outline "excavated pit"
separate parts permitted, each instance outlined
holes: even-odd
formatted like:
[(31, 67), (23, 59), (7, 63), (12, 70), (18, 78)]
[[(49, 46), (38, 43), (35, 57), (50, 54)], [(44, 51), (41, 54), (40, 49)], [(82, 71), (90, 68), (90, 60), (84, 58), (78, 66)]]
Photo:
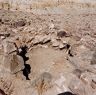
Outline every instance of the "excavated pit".
[(93, 0), (85, 0), (84, 2), (81, 0), (53, 0), (49, 2), (43, 0), (39, 1), (32, 0), (25, 2), (23, 0), (14, 2), (11, 0), (1, 0), (0, 3), (0, 90), (0, 95), (65, 95), (69, 94), (78, 95), (96, 95), (96, 58), (96, 2)]

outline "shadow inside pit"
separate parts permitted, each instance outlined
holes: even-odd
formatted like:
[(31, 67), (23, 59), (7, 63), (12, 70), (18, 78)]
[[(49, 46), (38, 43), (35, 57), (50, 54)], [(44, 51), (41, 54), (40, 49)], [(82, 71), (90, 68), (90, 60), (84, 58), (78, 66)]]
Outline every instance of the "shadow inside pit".
[(60, 95), (77, 95), (72, 93), (68, 91), (63, 93), (57, 94)]
[(23, 74), (26, 78), (26, 80), (30, 80), (28, 75), (31, 73), (31, 66), (29, 64), (25, 64), (24, 63), (25, 67), (23, 70)]
[(8, 94), (4, 94), (6, 93), (4, 91), (0, 89), (0, 95), (6, 95)]
[(20, 55), (22, 57), (24, 61), (24, 66), (26, 67), (22, 70), (23, 72), (23, 74), (26, 78), (26, 80), (31, 80), (29, 79), (29, 75), (31, 72), (31, 66), (29, 64), (25, 64), (27, 63), (25, 62), (29, 60), (29, 57), (26, 57), (27, 52), (28, 48), (29, 47), (25, 46), (20, 48), (22, 50), (17, 54)]

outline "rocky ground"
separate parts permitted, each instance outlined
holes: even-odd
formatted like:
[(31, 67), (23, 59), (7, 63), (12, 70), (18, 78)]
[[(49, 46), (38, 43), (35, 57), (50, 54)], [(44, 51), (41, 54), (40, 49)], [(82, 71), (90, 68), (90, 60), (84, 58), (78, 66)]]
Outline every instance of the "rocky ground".
[(68, 11), (68, 10), (63, 14), (54, 14), (38, 15), (30, 13), (18, 12), (14, 12), (10, 11), (0, 10), (0, 65), (0, 95), (56, 95), (60, 93), (62, 93), (66, 91), (70, 91), (75, 94), (78, 95), (96, 95), (96, 40), (96, 16), (95, 12), (85, 11), (72, 10)]

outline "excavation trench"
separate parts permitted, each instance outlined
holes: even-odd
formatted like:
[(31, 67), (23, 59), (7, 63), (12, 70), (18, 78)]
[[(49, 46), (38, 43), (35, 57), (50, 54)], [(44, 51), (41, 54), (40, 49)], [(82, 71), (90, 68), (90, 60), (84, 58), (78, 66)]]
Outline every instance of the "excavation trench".
[(29, 64), (25, 64), (27, 63), (25, 62), (29, 60), (29, 57), (26, 57), (27, 51), (27, 46), (22, 47), (21, 48), (20, 47), (21, 51), (16, 53), (22, 57), (24, 61), (24, 66), (26, 67), (22, 70), (23, 72), (23, 74), (26, 78), (26, 80), (30, 80), (29, 77), (29, 75), (31, 71), (31, 66)]

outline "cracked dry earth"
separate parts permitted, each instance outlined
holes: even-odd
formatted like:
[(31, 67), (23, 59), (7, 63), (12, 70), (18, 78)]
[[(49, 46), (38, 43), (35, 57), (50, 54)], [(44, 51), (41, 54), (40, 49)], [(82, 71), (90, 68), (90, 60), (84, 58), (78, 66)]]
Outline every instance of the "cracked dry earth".
[[(0, 95), (57, 95), (57, 94), (65, 92), (65, 91), (69, 91), (77, 95), (96, 95), (96, 40), (96, 16), (95, 12), (91, 13), (92, 12), (76, 11), (67, 11), (66, 10), (64, 14), (58, 14), (38, 15), (30, 13), (18, 12), (14, 12), (10, 11), (0, 10)], [(30, 72), (28, 72), (28, 76), (30, 80), (26, 80), (26, 78), (24, 75), (24, 70), (27, 71), (24, 68), (25, 61), (16, 53), (16, 50), (21, 51), (21, 47), (25, 47), (26, 46), (27, 48), (26, 57), (28, 57), (27, 61), (26, 62), (26, 66), (30, 66)], [(19, 62), (20, 66), (17, 64)]]

